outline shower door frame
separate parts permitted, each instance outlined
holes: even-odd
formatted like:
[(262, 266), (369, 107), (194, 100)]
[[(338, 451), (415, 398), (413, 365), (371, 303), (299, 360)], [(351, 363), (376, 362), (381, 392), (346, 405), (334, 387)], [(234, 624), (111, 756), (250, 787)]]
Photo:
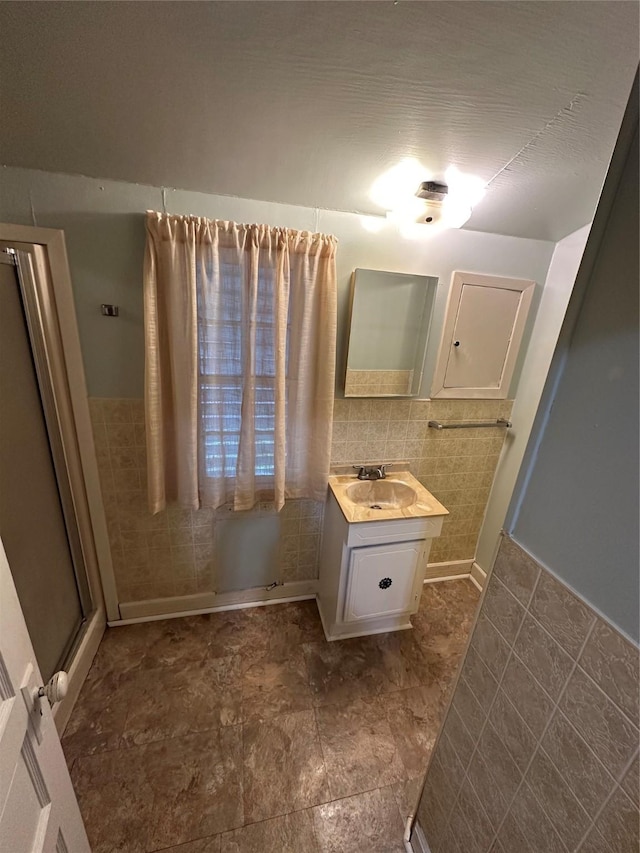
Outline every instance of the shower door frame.
[(56, 466), (64, 465), (71, 508), (78, 534), (76, 547), (80, 548), (86, 576), (77, 580), (86, 616), (86, 621), (78, 640), (68, 672), (70, 681), (68, 696), (54, 708), (54, 718), (59, 732), (63, 731), (104, 632), (107, 619), (119, 619), (119, 612), (106, 521), (102, 499), (89, 412), (85, 378), (64, 236), (61, 230), (0, 223), (0, 248), (16, 250), (20, 259), (17, 269), (33, 349), (39, 373), (44, 373), (44, 382), (40, 384), (46, 416), (60, 436), (60, 446)]

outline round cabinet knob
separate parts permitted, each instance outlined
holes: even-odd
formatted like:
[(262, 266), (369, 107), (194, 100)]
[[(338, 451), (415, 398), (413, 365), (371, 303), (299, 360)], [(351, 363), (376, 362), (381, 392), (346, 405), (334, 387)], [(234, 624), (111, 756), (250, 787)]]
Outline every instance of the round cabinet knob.
[(392, 584), (392, 579), (387, 577), (380, 580), (379, 584), (379, 588), (383, 590), (385, 590), (389, 588)]
[(460, 341), (455, 341), (453, 345), (455, 346), (453, 347), (459, 347), (460, 345)]

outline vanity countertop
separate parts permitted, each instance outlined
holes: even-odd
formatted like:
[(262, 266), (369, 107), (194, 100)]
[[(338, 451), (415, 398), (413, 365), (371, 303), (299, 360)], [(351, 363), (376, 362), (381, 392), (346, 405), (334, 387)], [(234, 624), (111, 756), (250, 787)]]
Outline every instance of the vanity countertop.
[[(450, 513), (409, 471), (389, 472), (385, 479), (377, 481), (358, 480), (355, 475), (333, 475), (329, 477), (329, 486), (338, 503), (347, 522), (351, 523), (445, 516)], [(373, 508), (367, 503), (361, 501), (357, 503), (350, 499), (347, 492), (348, 488), (356, 483), (387, 483), (392, 491), (394, 482), (408, 486), (414, 490), (416, 496), (415, 501), (408, 506), (389, 507), (378, 509)]]

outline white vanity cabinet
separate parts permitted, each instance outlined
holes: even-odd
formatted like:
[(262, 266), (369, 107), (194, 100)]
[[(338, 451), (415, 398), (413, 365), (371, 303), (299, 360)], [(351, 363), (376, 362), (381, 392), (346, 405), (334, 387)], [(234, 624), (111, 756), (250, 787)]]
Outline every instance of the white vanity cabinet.
[(334, 495), (330, 490), (327, 502), (321, 550), (318, 605), (326, 637), (332, 640), (411, 628), (410, 615), (418, 609), (431, 542), (441, 532), (443, 517), (404, 518), (389, 520), (348, 523)]

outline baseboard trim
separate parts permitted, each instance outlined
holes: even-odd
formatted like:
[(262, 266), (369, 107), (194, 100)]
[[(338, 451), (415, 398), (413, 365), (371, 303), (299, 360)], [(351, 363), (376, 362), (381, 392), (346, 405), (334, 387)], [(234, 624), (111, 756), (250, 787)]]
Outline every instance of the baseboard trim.
[(436, 584), (447, 581), (455, 581), (459, 580), (470, 579), (470, 575), (467, 573), (465, 574), (461, 574), (445, 575), (432, 578), (427, 578), (423, 581), (423, 585)]
[(410, 850), (414, 853), (431, 853), (426, 837), (418, 821), (416, 821), (413, 826), (409, 846)]
[(464, 559), (466, 560), (448, 561), (437, 563), (429, 563), (425, 573), (425, 579), (429, 580), (434, 579), (438, 580), (458, 575), (469, 575), (473, 563), (473, 559)]
[(317, 580), (284, 583), (271, 590), (259, 588), (226, 593), (200, 593), (189, 595), (120, 603), (121, 620), (108, 621), (109, 627), (172, 618), (282, 603), (315, 598), (318, 584)]
[(471, 568), (470, 575), (469, 575), (471, 580), (480, 591), (482, 591), (486, 582), (487, 574), (484, 569), (483, 569), (474, 561)]

